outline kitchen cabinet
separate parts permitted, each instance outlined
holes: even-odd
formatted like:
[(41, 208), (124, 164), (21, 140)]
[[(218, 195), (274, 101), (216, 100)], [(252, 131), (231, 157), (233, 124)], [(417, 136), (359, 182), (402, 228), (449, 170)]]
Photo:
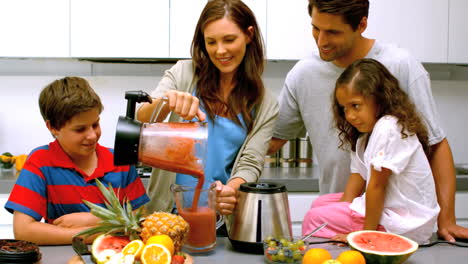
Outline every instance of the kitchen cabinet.
[[(447, 38), (449, 29), (448, 25), (449, 17), (448, 9), (449, 7), (448, 1), (434, 0), (394, 0), (390, 1), (374, 0), (370, 0), (370, 6), (368, 23), (368, 27), (364, 34), (365, 36), (387, 42), (394, 43), (399, 46), (407, 49), (420, 61), (431, 63), (446, 63), (448, 56), (448, 42)], [(464, 24), (460, 21), (460, 28)], [(458, 0), (461, 2), (466, 2), (463, 0)]]
[(449, 46), (448, 63), (461, 63), (468, 64), (468, 29), (466, 21), (466, 12), (468, 9), (468, 1), (464, 0), (449, 0), (449, 36), (448, 38)]
[(0, 210), (0, 238), (5, 239), (12, 239), (14, 238), (13, 229), (13, 214), (12, 214), (3, 208), (8, 199), (9, 195), (10, 194), (6, 194), (0, 193), (0, 205), (2, 208), (2, 210)]
[(0, 32), (2, 32), (2, 37), (0, 43), (0, 57), (69, 57), (69, 14), (70, 2), (67, 0), (5, 0), (0, 2), (0, 9), (3, 13), (0, 17)]
[(108, 57), (133, 58), (165, 58), (169, 57), (169, 0), (102, 0), (98, 1), (90, 0), (71, 0), (71, 18), (70, 22), (71, 38), (71, 57), (89, 57), (104, 58)]
[(296, 237), (301, 237), (302, 223), (305, 215), (310, 208), (313, 201), (319, 196), (319, 192), (297, 192), (299, 193), (293, 192), (289, 192), (288, 195), (290, 214), (291, 219), (293, 236)]
[(301, 59), (317, 51), (316, 45), (312, 35), (311, 19), (307, 10), (308, 1), (288, 1), (287, 3), (283, 1), (268, 1), (267, 6), (267, 37), (266, 41), (267, 53), (267, 58), (273, 60), (296, 60)]
[(170, 3), (170, 47), (169, 57), (174, 58), (191, 58), (190, 52), (191, 44), (197, 22), (198, 22), (199, 16), (208, 0), (201, 0), (197, 1), (189, 0), (171, 0)]

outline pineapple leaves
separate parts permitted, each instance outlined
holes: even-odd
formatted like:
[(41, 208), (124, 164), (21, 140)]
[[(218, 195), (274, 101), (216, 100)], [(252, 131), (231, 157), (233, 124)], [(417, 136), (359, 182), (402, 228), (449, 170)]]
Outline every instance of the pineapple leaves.
[(98, 233), (113, 234), (127, 235), (131, 238), (134, 239), (138, 238), (138, 235), (141, 230), (139, 223), (142, 216), (142, 207), (133, 212), (133, 208), (130, 201), (126, 196), (121, 204), (119, 200), (119, 195), (120, 189), (117, 189), (117, 194), (115, 193), (111, 183), (110, 182), (107, 188), (97, 179), (96, 180), (97, 186), (104, 198), (104, 203), (105, 207), (87, 201), (83, 201), (90, 209), (92, 214), (101, 219), (97, 226), (79, 232), (76, 236), (85, 236), (87, 237)]

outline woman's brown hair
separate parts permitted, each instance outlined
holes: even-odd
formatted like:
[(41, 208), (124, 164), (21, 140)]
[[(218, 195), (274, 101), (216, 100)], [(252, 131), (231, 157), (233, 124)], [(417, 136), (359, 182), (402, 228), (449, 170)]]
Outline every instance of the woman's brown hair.
[(337, 88), (349, 84), (353, 90), (359, 93), (366, 98), (370, 97), (374, 99), (378, 107), (377, 120), (383, 116), (390, 115), (396, 117), (401, 127), (401, 132), (402, 138), (416, 134), (427, 156), (429, 157), (431, 150), (428, 139), (428, 134), (427, 129), (420, 117), (414, 105), (406, 93), (400, 88), (398, 80), (390, 73), (386, 67), (376, 60), (372, 59), (361, 59), (350, 65), (340, 76), (336, 82), (336, 86), (333, 95), (333, 110), (335, 127), (339, 130), (340, 148), (344, 148), (345, 144), (351, 146), (351, 150), (356, 151), (356, 141), (362, 133), (355, 128), (346, 120), (344, 110), (339, 104), (335, 96)]
[[(252, 129), (255, 107), (261, 103), (264, 95), (264, 85), (261, 77), (264, 69), (264, 44), (261, 35), (260, 30), (253, 12), (240, 0), (213, 0), (208, 2), (201, 14), (196, 27), (191, 49), (191, 53), (194, 67), (195, 79), (197, 86), (196, 95), (201, 101), (209, 118), (213, 119), (216, 114), (224, 113), (231, 119), (235, 121), (238, 125), (243, 126), (237, 117), (237, 113), (241, 113), (248, 132)], [(234, 76), (235, 86), (228, 98), (227, 102), (225, 102), (219, 92), (220, 78), (220, 72), (211, 61), (206, 49), (204, 35), (204, 28), (211, 22), (224, 18), (225, 16), (236, 24), (251, 40), (247, 45), (245, 55)], [(252, 34), (247, 30), (250, 27), (254, 28)]]

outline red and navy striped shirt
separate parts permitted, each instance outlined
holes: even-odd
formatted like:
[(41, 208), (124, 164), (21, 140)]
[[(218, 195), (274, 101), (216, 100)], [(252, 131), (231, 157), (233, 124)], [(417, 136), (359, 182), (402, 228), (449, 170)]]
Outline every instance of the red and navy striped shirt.
[(16, 210), (26, 214), (39, 221), (43, 218), (49, 223), (63, 215), (78, 212), (90, 212), (89, 208), (82, 200), (86, 200), (104, 206), (104, 198), (96, 185), (97, 177), (106, 187), (110, 182), (122, 203), (126, 196), (135, 210), (149, 201), (141, 180), (138, 176), (134, 166), (115, 166), (113, 162), (113, 150), (97, 145), (96, 150), (98, 161), (98, 165), (92, 175), (88, 175), (76, 166), (61, 147), (57, 140), (47, 145), (34, 149), (29, 156), (13, 188), (5, 207), (11, 213)]

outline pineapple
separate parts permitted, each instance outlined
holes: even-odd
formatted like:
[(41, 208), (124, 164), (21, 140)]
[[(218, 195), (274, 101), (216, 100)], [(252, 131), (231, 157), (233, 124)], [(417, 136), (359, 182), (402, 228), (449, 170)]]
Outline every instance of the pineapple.
[(143, 217), (143, 206), (133, 212), (130, 201), (126, 198), (122, 206), (110, 183), (107, 189), (100, 181), (96, 179), (97, 185), (105, 199), (105, 208), (87, 201), (83, 202), (90, 207), (91, 213), (101, 219), (101, 221), (98, 226), (87, 229), (80, 232), (75, 236), (88, 236), (99, 233), (125, 235), (129, 236), (131, 240), (142, 238), (144, 243), (150, 237), (154, 235), (166, 234), (173, 240), (175, 252), (179, 252), (183, 244), (188, 233), (189, 227), (188, 223), (180, 216), (164, 212), (155, 212), (146, 217)]
[(142, 230), (140, 234), (141, 237), (144, 242), (152, 236), (156, 235), (165, 234), (169, 236), (173, 240), (175, 252), (179, 252), (184, 242), (185, 237), (188, 232), (189, 226), (187, 222), (180, 216), (164, 212), (155, 212), (147, 217), (142, 223)]

